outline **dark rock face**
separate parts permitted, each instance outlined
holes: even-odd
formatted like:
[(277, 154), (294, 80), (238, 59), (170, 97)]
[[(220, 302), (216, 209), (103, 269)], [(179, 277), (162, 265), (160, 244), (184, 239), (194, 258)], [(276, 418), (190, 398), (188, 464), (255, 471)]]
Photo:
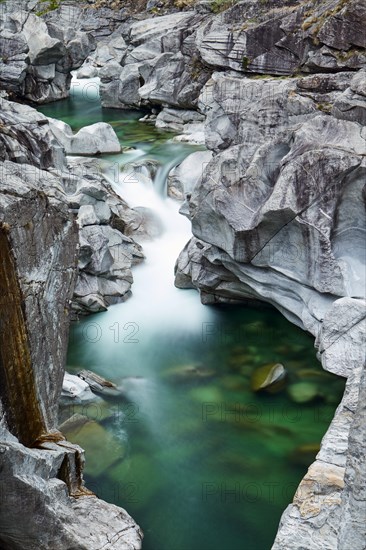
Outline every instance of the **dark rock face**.
[[(2, 166), (1, 194), (2, 198), (0, 215), (3, 225), (1, 239), (4, 262), (2, 269), (3, 300), (9, 300), (12, 306), (4, 307), (2, 317), (2, 368), (6, 383), (5, 399), (9, 403), (10, 423), (19, 439), (28, 445), (34, 444), (37, 439), (55, 428), (58, 396), (61, 390), (63, 375), (60, 365), (64, 364), (67, 346), (68, 322), (65, 311), (72, 296), (75, 276), (77, 232), (64, 206), (52, 201), (35, 189), (33, 177), (38, 175), (36, 169), (32, 174), (19, 170), (19, 166), (6, 161)], [(29, 424), (24, 424), (24, 418), (29, 416)], [(44, 340), (39, 338), (39, 330), (44, 336)], [(14, 333), (14, 341), (8, 337)], [(38, 326), (38, 330), (30, 329)]]

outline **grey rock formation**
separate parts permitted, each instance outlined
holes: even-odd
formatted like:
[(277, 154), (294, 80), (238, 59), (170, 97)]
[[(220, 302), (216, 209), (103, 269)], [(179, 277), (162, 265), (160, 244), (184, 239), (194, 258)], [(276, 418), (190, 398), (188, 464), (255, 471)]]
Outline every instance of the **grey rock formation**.
[(0, 153), (2, 161), (6, 159), (17, 163), (33, 165), (42, 169), (53, 168), (61, 170), (66, 166), (63, 150), (51, 131), (46, 117), (28, 106), (10, 102), (6, 99), (0, 98), (0, 122), (1, 126), (0, 143)]
[(141, 532), (125, 511), (96, 499), (84, 486), (82, 477), (83, 451), (76, 446), (68, 443), (56, 429), (58, 404), (63, 378), (68, 336), (68, 315), (75, 280), (78, 236), (76, 226), (65, 204), (60, 178), (44, 173), (34, 166), (1, 161), (0, 219), (0, 240), (2, 259), (0, 266), (1, 325), (0, 340), (0, 454), (1, 458), (0, 481), (5, 493), (0, 500), (0, 542), (3, 549), (61, 549), (75, 547), (82, 549), (97, 549), (103, 545), (107, 548), (135, 549), (140, 547)]
[(141, 248), (129, 235), (141, 234), (141, 214), (130, 209), (103, 176), (102, 165), (95, 159), (83, 159), (76, 157), (68, 157), (68, 173), (64, 175), (64, 185), (67, 191), (69, 208), (76, 214), (80, 230), (79, 277), (75, 289), (73, 310), (77, 314), (84, 314), (105, 310), (110, 305), (127, 298), (133, 281), (131, 267), (142, 260), (144, 256)]
[(9, 2), (1, 4), (0, 15), (0, 65), (1, 69), (0, 86), (17, 96), (38, 103), (44, 103), (67, 97), (71, 80), (70, 71), (79, 68), (90, 51), (90, 42), (88, 37), (85, 33), (49, 22), (48, 24), (35, 14), (18, 8)]
[[(344, 375), (347, 367), (348, 381), (343, 399), (322, 442), (320, 451), (298, 488), (293, 502), (285, 511), (282, 517), (273, 550), (283, 550), (289, 548), (317, 550), (321, 548), (332, 550), (336, 548), (347, 550), (351, 547), (360, 550), (364, 548), (366, 533), (364, 520), (366, 497), (361, 481), (366, 471), (364, 447), (365, 443), (365, 376), (364, 351), (366, 344), (366, 301), (344, 298), (334, 302), (323, 322), (319, 340), (322, 356), (331, 353), (326, 362), (322, 360), (323, 367), (332, 372)], [(343, 342), (342, 348), (337, 344), (340, 338)]]
[(213, 73), (212, 77), (203, 90), (200, 97), (199, 104), (201, 112), (205, 113), (207, 118), (206, 133), (206, 144), (208, 148), (217, 151), (222, 150), (239, 143), (245, 143), (249, 147), (248, 156), (252, 154), (260, 144), (277, 135), (281, 130), (314, 116), (318, 113), (315, 103), (309, 98), (297, 93), (297, 87), (298, 79), (288, 79), (284, 80), (269, 78), (255, 80), (226, 73)]
[(109, 42), (110, 36), (129, 16), (125, 7), (114, 7), (108, 6), (96, 8), (93, 2), (79, 2), (79, 0), (62, 0), (56, 9), (46, 11), (41, 1), (32, 3), (36, 4), (33, 9), (39, 12), (46, 12), (41, 16), (47, 23), (54, 23), (65, 29), (77, 29), (81, 32), (85, 33), (91, 38), (91, 42), (94, 48), (97, 41), (102, 41)]
[[(285, 132), (267, 145), (261, 147), (248, 159), (248, 147), (238, 145), (218, 155), (209, 163), (199, 186), (194, 189), (188, 205), (194, 236), (210, 245), (200, 251), (205, 259), (200, 274), (195, 274), (194, 281), (205, 293), (209, 291), (215, 296), (242, 298), (246, 294), (267, 299), (278, 305), (289, 318), (310, 331), (321, 318), (331, 298), (345, 296), (360, 297), (365, 293), (364, 274), (365, 257), (363, 243), (365, 232), (365, 219), (362, 194), (365, 169), (363, 154), (366, 142), (357, 124), (320, 115), (294, 130)], [(229, 282), (225, 276), (213, 283), (205, 265), (222, 265), (221, 270), (230, 272)], [(194, 242), (183, 255), (181, 272), (187, 276), (186, 255), (194, 254)], [(288, 290), (279, 293), (278, 286)], [(320, 293), (319, 300), (312, 301)]]
[(212, 151), (198, 151), (191, 154), (187, 157), (177, 166), (170, 171), (168, 178), (168, 195), (179, 200), (183, 201), (187, 194), (191, 195), (195, 187), (199, 182), (204, 172), (206, 167), (212, 158)]
[[(88, 127), (93, 130), (101, 128), (102, 140), (95, 131), (92, 139), (85, 141), (82, 129), (73, 137), (70, 127), (64, 123), (47, 118), (28, 106), (16, 104), (0, 98), (1, 105), (0, 150), (3, 158), (18, 163), (10, 166), (10, 173), (20, 178), (36, 177), (37, 185), (39, 189), (65, 203), (73, 214), (77, 217), (80, 228), (79, 277), (75, 289), (73, 309), (75, 315), (105, 310), (109, 305), (128, 298), (133, 279), (131, 271), (132, 266), (144, 259), (141, 247), (132, 239), (134, 235), (147, 235), (149, 226), (141, 212), (130, 209), (108, 182), (102, 172), (102, 163), (92, 159), (75, 157), (66, 158), (64, 150), (87, 152), (88, 146), (95, 147), (94, 152), (98, 150), (120, 150), (119, 142), (113, 130), (109, 125), (102, 123)], [(80, 138), (76, 145), (81, 148), (75, 150), (75, 138)], [(111, 147), (105, 139), (110, 136)]]
[(1, 482), (6, 492), (6, 499), (1, 499), (0, 539), (3, 550), (39, 550), (77, 548), (81, 550), (96, 550), (102, 547), (111, 550), (136, 550), (141, 548), (142, 532), (125, 510), (100, 500), (83, 489), (77, 498), (70, 496), (66, 483), (61, 478), (70, 466), (68, 477), (72, 480), (78, 478), (78, 473), (83, 464), (82, 452), (80, 448), (65, 441), (57, 443), (44, 443), (41, 449), (32, 449), (23, 446), (14, 438), (2, 435), (0, 449), (2, 460)]
[(157, 116), (155, 122), (156, 127), (162, 129), (170, 131), (179, 132), (180, 135), (173, 137), (174, 141), (188, 142), (193, 144), (202, 145), (205, 143), (205, 131), (204, 124), (205, 116), (196, 111), (170, 108), (163, 108), (161, 112)]
[[(192, 109), (196, 107), (198, 95), (202, 87), (209, 77), (209, 73), (195, 56), (196, 48), (194, 40), (194, 33), (204, 16), (191, 11), (180, 13), (173, 13), (156, 18), (145, 18), (134, 22), (126, 29), (125, 24), (116, 30), (110, 45), (101, 44), (91, 58), (95, 65), (100, 64), (100, 58), (106, 60), (103, 68), (100, 72), (102, 105), (110, 107), (137, 107), (141, 105), (168, 104), (175, 107)], [(121, 39), (125, 41), (126, 46), (121, 49)], [(119, 49), (114, 45), (119, 43)]]
[(58, 120), (49, 118), (50, 127), (52, 132), (57, 140), (64, 149), (66, 154), (79, 155), (94, 155), (106, 153), (117, 153), (121, 151), (121, 146), (118, 138), (111, 125), (103, 122), (99, 122), (92, 125), (83, 127), (74, 135), (71, 128), (68, 124)]
[(276, 2), (276, 6), (269, 9), (267, 4), (254, 1), (239, 2), (231, 8), (216, 16), (211, 16), (205, 24), (200, 27), (197, 36), (197, 45), (203, 61), (211, 67), (224, 69), (230, 68), (241, 73), (254, 73), (278, 75), (291, 75), (300, 69), (306, 72), (330, 71), (335, 72), (346, 68), (355, 69), (361, 68), (365, 62), (365, 33), (361, 30), (365, 27), (366, 15), (364, 4), (358, 0), (352, 0), (346, 3), (339, 0), (329, 0), (315, 4), (284, 0), (286, 1)]

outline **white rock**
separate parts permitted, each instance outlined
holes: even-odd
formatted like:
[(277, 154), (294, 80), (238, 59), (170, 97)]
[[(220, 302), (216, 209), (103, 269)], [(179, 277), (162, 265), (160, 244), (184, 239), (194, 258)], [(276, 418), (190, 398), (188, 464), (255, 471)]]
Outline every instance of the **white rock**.
[(65, 372), (62, 388), (62, 397), (70, 398), (78, 402), (83, 402), (93, 400), (95, 399), (95, 396), (90, 389), (89, 385), (79, 377)]
[(63, 122), (55, 119), (49, 118), (50, 126), (51, 131), (62, 146), (64, 147), (66, 154), (79, 155), (92, 155), (104, 153), (117, 153), (121, 151), (121, 146), (118, 137), (110, 124), (101, 122), (88, 126), (84, 127), (74, 135), (70, 126)]

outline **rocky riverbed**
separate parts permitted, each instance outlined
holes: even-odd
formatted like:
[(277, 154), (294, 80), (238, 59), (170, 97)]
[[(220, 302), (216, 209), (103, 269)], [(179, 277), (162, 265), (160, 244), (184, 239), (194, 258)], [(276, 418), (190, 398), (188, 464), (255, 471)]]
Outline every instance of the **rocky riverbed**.
[[(365, 386), (365, 297), (366, 9), (360, 0), (326, 0), (317, 2), (279, 1), (275, 7), (253, 0), (227, 4), (223, 2), (150, 2), (139, 11), (111, 2), (81, 4), (75, 1), (39, 2), (4, 2), (0, 4), (1, 93), (0, 132), (1, 167), (0, 213), (2, 323), (0, 374), (2, 476), (13, 506), (1, 499), (0, 539), (4, 548), (140, 548), (141, 532), (125, 512), (88, 495), (82, 480), (82, 452), (57, 433), (57, 406), (62, 384), (70, 316), (100, 311), (130, 295), (132, 266), (144, 259), (138, 236), (149, 234), (149, 221), (144, 212), (129, 207), (117, 194), (94, 161), (66, 156), (118, 151), (119, 144), (112, 128), (104, 123), (75, 132), (23, 103), (43, 104), (68, 96), (72, 70), (79, 70), (79, 77), (99, 77), (102, 104), (107, 108), (146, 108), (148, 123), (180, 133), (179, 140), (206, 145), (208, 152), (193, 154), (169, 174), (170, 193), (183, 200), (181, 211), (191, 220), (193, 236), (176, 262), (176, 285), (182, 288), (197, 288), (204, 303), (270, 302), (294, 323), (313, 334), (323, 368), (347, 379), (347, 388), (317, 456), (282, 519), (273, 549), (363, 549), (365, 497), (361, 481), (365, 466), (363, 414)], [(132, 171), (152, 180), (154, 167), (134, 165)], [(13, 511), (23, 508), (15, 534), (11, 516)]]

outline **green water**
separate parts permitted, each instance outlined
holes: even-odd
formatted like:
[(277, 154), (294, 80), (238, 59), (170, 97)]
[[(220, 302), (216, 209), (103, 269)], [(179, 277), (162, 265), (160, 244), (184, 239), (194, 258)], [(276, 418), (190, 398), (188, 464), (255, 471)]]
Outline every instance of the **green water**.
[[(257, 311), (246, 308), (212, 309), (210, 319), (194, 330), (181, 331), (140, 328), (133, 336), (138, 342), (131, 344), (123, 331), (118, 342), (112, 341), (114, 318), (106, 323), (101, 314), (74, 326), (68, 361), (74, 371), (83, 366), (124, 385), (131, 401), (96, 405), (74, 409), (100, 421), (123, 450), (124, 458), (110, 464), (108, 448), (101, 449), (97, 477), (87, 463), (86, 478), (89, 486), (105, 499), (125, 507), (140, 524), (145, 532), (144, 549), (153, 550), (263, 550), (271, 547), (282, 511), (291, 500), (297, 485), (316, 454), (298, 448), (307, 444), (317, 445), (326, 430), (342, 393), (343, 384), (336, 378), (323, 372), (314, 356), (312, 338), (289, 323), (274, 310)], [(293, 403), (285, 390), (273, 395), (253, 394), (249, 388), (250, 375), (257, 366), (281, 360), (289, 372), (287, 386), (303, 379), (317, 387), (318, 395), (312, 402), (300, 405)], [(187, 365), (201, 365), (207, 377), (196, 378), (182, 373)], [(101, 327), (100, 341), (89, 342), (98, 336), (94, 323)], [(122, 304), (118, 318), (124, 327)]]
[[(175, 134), (155, 128), (153, 124), (140, 123), (137, 121), (147, 113), (133, 110), (106, 109), (101, 107), (99, 96), (97, 91), (95, 79), (76, 81), (77, 86), (72, 88), (69, 99), (36, 107), (39, 111), (46, 115), (63, 121), (70, 125), (75, 133), (84, 126), (100, 122), (107, 122), (111, 124), (120, 139), (123, 146), (136, 149), (125, 154), (123, 162), (130, 162), (147, 154), (152, 158), (162, 161), (168, 161), (174, 153), (185, 151), (182, 158), (191, 150), (197, 150), (199, 147), (176, 143), (170, 143), (170, 151), (167, 150), (166, 145), (167, 140), (172, 138)], [(116, 155), (106, 155), (107, 158), (114, 159)]]
[[(343, 391), (344, 382), (322, 370), (315, 356), (312, 337), (289, 323), (275, 310), (268, 308), (258, 310), (246, 307), (203, 307), (195, 291), (174, 289), (173, 267), (176, 257), (189, 237), (189, 223), (177, 213), (179, 205), (140, 187), (131, 190), (121, 184), (122, 197), (127, 190), (134, 200), (149, 202), (164, 222), (165, 232), (157, 240), (143, 243), (147, 261), (134, 269), (133, 297), (101, 314), (91, 316), (73, 325), (68, 356), (68, 371), (76, 373), (82, 368), (90, 369), (123, 387), (125, 397), (103, 400), (84, 406), (69, 406), (61, 410), (61, 421), (76, 413), (86, 415), (91, 422), (68, 433), (68, 437), (86, 449), (86, 484), (102, 498), (126, 508), (141, 526), (145, 535), (143, 549), (151, 550), (270, 550), (282, 511), (291, 501), (296, 488), (314, 457)], [(113, 124), (123, 144), (142, 152), (142, 158), (153, 158), (165, 165), (177, 163), (195, 148), (166, 141), (172, 137), (138, 121), (142, 113), (101, 109), (98, 100), (87, 101), (75, 93), (71, 99), (43, 107), (41, 112), (67, 122), (76, 130), (84, 125), (103, 120)], [(255, 393), (250, 389), (251, 375), (262, 365), (281, 361), (287, 371), (286, 384), (277, 394)], [(312, 390), (312, 396), (305, 404), (294, 403), (289, 394), (290, 389), (301, 381)], [(127, 153), (111, 157), (122, 164), (132, 158)]]

